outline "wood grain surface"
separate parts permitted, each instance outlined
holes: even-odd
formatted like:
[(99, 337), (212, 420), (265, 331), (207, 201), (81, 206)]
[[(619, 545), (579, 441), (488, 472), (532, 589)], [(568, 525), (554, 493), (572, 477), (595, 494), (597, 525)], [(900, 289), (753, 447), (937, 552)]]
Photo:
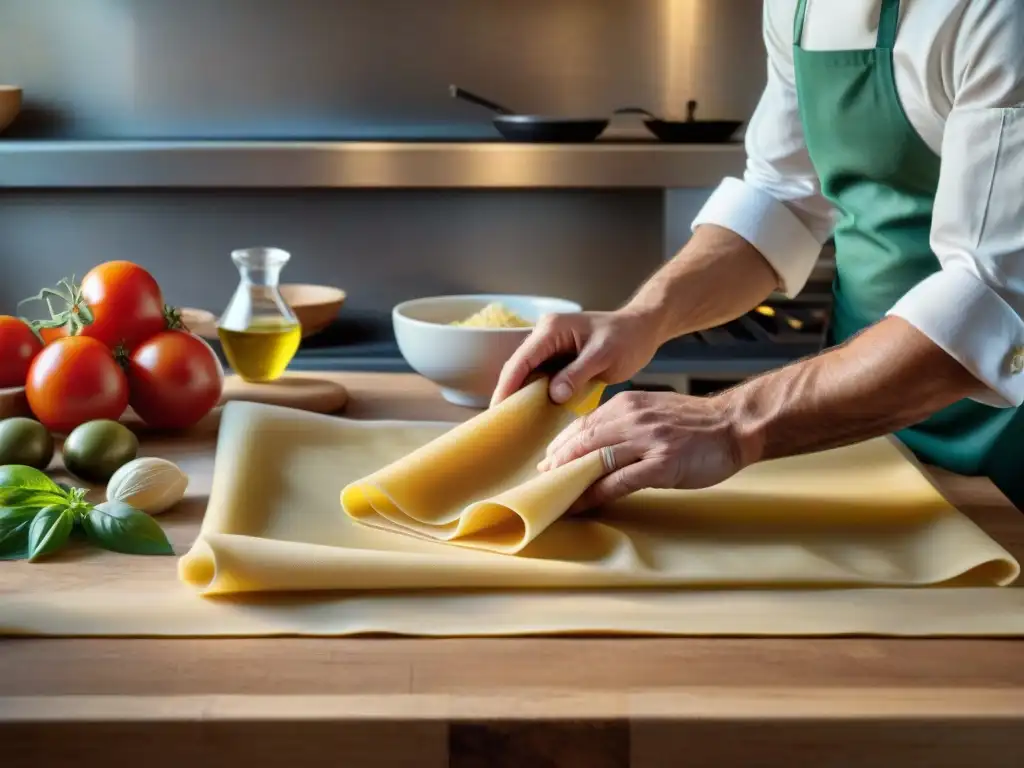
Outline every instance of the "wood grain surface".
[(277, 381), (263, 383), (247, 382), (237, 375), (231, 375), (225, 378), (221, 404), (233, 401), (246, 401), (280, 406), (324, 414), (332, 414), (341, 413), (348, 401), (348, 392), (341, 382), (320, 376), (288, 372)]
[[(0, 639), (0, 766), (138, 765), (141, 759), (154, 766), (209, 765), (502, 766), (671, 766), (792, 765), (801, 758), (815, 765), (1020, 766), (1024, 761), (1024, 643), (1010, 640), (782, 639), (628, 639), (604, 638), (512, 639), (424, 639), (363, 638), (219, 640)], [(444, 402), (431, 384), (410, 375), (338, 374), (350, 393), (348, 417), (459, 420), (475, 413)], [(1024, 526), (1019, 515), (987, 481), (934, 472), (937, 483), (958, 506), (1017, 557), (1024, 560)], [(167, 456), (201, 473), (216, 435), (217, 413), (183, 438), (141, 431), (145, 453)], [(185, 534), (167, 518), (172, 537)]]

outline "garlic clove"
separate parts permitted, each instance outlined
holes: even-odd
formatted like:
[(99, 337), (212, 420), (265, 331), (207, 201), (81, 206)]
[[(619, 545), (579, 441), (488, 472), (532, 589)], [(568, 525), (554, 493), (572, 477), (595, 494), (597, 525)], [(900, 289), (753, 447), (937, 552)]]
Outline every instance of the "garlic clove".
[(112, 501), (120, 501), (149, 514), (156, 515), (168, 510), (183, 499), (189, 480), (188, 476), (174, 462), (154, 457), (142, 457), (129, 462), (118, 469), (111, 478), (107, 487), (107, 500)]

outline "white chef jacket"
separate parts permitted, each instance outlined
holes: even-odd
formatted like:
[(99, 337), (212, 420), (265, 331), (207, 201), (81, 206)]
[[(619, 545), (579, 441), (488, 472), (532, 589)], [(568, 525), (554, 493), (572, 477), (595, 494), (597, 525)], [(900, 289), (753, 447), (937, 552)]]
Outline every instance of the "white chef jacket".
[[(911, 289), (888, 314), (903, 317), (990, 387), (974, 399), (1000, 408), (1024, 403), (1024, 374), (1015, 373), (1011, 360), (1016, 346), (1024, 346), (1024, 0), (903, 0), (894, 52), (895, 85), (909, 122), (929, 147), (941, 156), (941, 173), (933, 213), (930, 245), (943, 268)], [(832, 205), (823, 197), (805, 145), (797, 104), (792, 51), (796, 0), (764, 0), (763, 24), (768, 58), (768, 82), (746, 132), (747, 164), (743, 179), (726, 178), (694, 219), (693, 228), (708, 222), (732, 230), (756, 247), (778, 274), (783, 291), (792, 297), (802, 289), (838, 217)], [(809, 50), (874, 48), (881, 0), (808, 0), (801, 46)]]

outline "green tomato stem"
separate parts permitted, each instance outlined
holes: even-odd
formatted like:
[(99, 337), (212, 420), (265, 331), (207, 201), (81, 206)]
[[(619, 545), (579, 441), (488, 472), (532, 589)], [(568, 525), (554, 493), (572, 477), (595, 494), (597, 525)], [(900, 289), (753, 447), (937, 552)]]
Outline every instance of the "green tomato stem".
[[(57, 328), (67, 326), (70, 336), (79, 335), (82, 329), (94, 321), (93, 313), (85, 301), (80, 287), (73, 276), (69, 278), (64, 278), (59, 281), (56, 288), (45, 287), (37, 294), (18, 302), (19, 307), (27, 302), (40, 300), (44, 301), (50, 314), (50, 320), (35, 321), (35, 328)], [(59, 311), (55, 311), (50, 299), (57, 300), (64, 307)]]

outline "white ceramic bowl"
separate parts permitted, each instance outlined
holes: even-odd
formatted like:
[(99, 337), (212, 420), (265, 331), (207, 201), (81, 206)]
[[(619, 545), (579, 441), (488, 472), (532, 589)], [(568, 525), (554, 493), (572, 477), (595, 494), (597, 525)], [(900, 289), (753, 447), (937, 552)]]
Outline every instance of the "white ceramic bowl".
[(393, 308), (392, 317), (397, 343), (406, 362), (418, 373), (438, 385), (445, 399), (454, 404), (476, 408), (486, 408), (497, 383), (503, 366), (517, 348), (530, 334), (532, 328), (483, 328), (454, 326), (449, 323), (466, 319), (490, 303), (497, 302), (534, 324), (545, 314), (579, 312), (583, 308), (579, 304), (562, 299), (520, 295), (477, 294), (421, 298), (404, 302)]

